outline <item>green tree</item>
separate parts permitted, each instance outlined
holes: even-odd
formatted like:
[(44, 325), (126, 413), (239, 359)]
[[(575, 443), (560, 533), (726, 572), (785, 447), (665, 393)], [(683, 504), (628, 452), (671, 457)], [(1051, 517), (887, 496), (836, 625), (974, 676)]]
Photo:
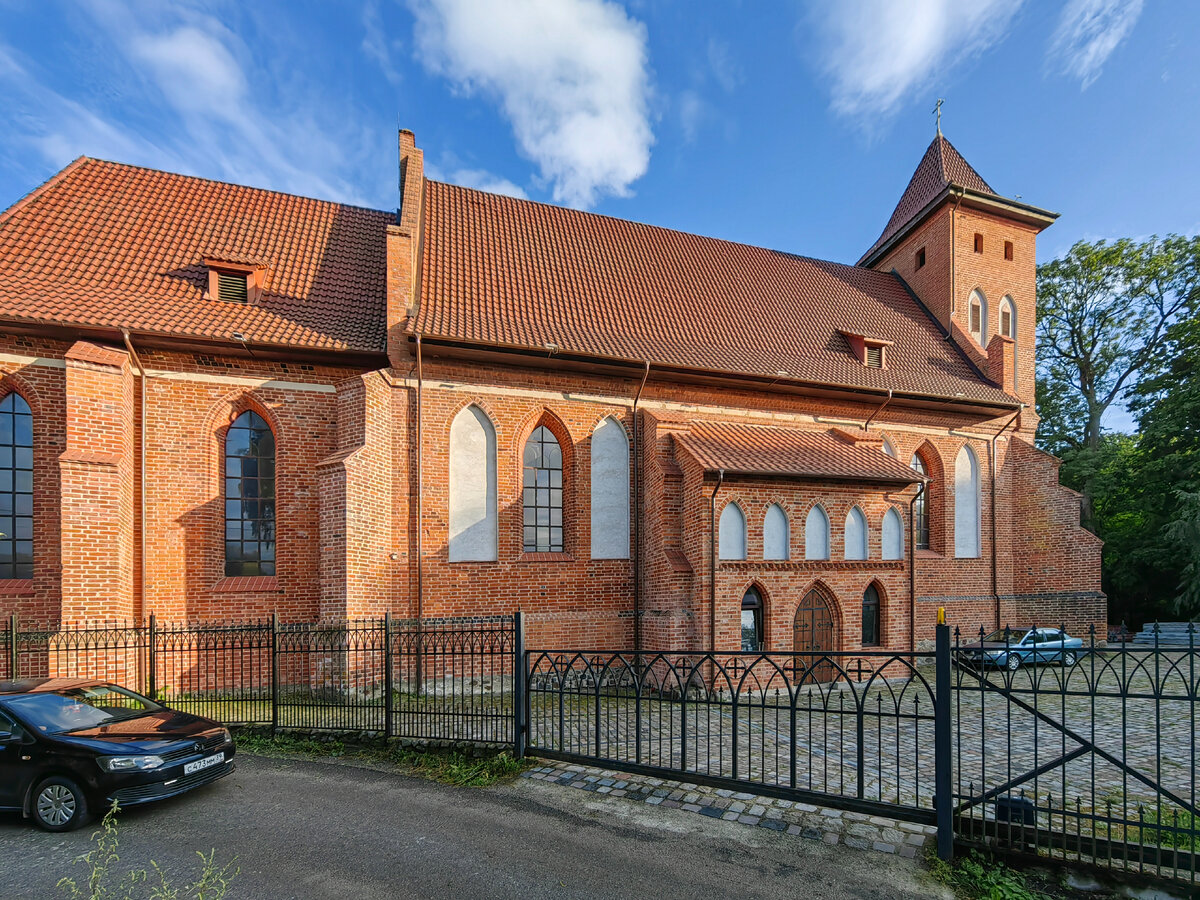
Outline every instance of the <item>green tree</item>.
[[(1064, 457), (1080, 452), (1080, 472), (1094, 473), (1100, 464), (1104, 414), (1115, 404), (1125, 399), (1136, 381), (1159, 373), (1168, 329), (1200, 289), (1200, 239), (1171, 235), (1139, 243), (1129, 240), (1075, 244), (1065, 256), (1038, 267), (1039, 398), (1039, 445)], [(1096, 531), (1094, 478), (1086, 474), (1081, 483), (1083, 524)]]

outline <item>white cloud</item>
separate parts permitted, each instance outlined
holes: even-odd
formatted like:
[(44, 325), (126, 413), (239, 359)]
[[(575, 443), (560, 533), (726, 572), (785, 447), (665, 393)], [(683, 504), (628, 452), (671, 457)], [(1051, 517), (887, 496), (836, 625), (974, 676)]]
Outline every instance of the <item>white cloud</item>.
[(1100, 76), (1104, 64), (1117, 47), (1131, 32), (1143, 8), (1143, 0), (1069, 0), (1062, 11), (1049, 51), (1049, 59), (1066, 74), (1079, 80), (1084, 90)]
[(707, 56), (712, 76), (726, 93), (732, 93), (741, 83), (744, 77), (741, 68), (734, 59), (728, 44), (712, 37), (707, 44)]
[(363, 52), (377, 63), (388, 82), (394, 86), (398, 86), (402, 79), (392, 57), (394, 51), (399, 49), (401, 42), (388, 39), (382, 17), (378, 0), (368, 0), (363, 7), (363, 24), (365, 35), (361, 45)]
[(679, 114), (681, 127), (686, 141), (691, 142), (697, 137), (700, 128), (709, 114), (709, 108), (699, 92), (695, 90), (689, 89), (681, 93), (679, 101)]
[(817, 52), (820, 65), (832, 82), (832, 107), (837, 113), (849, 116), (885, 115), (895, 110), (901, 103), (930, 86), (935, 77), (966, 57), (984, 50), (1004, 37), (1023, 0), (914, 0), (902, 3), (891, 0), (840, 0), (836, 3), (812, 3), (811, 15), (819, 44)]
[(478, 92), (498, 98), (502, 111), (512, 124), (520, 152), (538, 165), (542, 176), (551, 183), (554, 200), (586, 208), (605, 195), (628, 196), (630, 184), (647, 171), (653, 138), (647, 110), (650, 90), (645, 27), (607, 0), (512, 0), (503, 4), (487, 0), (409, 0), (416, 18), (416, 44), (419, 58), (427, 68), (448, 78), (466, 93)]

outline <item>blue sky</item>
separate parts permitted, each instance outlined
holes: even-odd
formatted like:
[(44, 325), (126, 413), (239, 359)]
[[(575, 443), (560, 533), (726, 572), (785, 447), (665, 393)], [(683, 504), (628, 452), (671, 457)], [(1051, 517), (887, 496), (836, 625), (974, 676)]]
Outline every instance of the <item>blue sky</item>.
[(607, 0), (367, 0), (363, 2), (149, 2), (0, 0), (0, 205), (7, 205), (80, 153), (383, 208), (395, 205), (395, 128), (414, 129), (432, 176), (671, 227), (850, 262), (876, 238), (933, 132), (933, 100), (945, 97), (944, 132), (997, 190), (1063, 214), (1039, 244), (1042, 260), (1062, 252), (1076, 239), (1199, 230), (1200, 180), (1194, 173), (1200, 141), (1200, 63), (1192, 47), (1200, 34), (1200, 4), (1167, 0), (909, 0), (844, 0), (838, 3), (614, 2)]

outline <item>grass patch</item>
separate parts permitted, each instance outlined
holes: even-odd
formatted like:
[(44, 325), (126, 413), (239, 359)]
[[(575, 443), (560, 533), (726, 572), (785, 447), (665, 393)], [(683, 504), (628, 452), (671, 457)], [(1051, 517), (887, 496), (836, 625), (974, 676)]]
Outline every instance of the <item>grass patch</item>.
[(972, 850), (969, 854), (957, 856), (951, 864), (944, 862), (931, 853), (928, 859), (931, 873), (936, 880), (950, 887), (961, 900), (1053, 900), (1057, 898), (1078, 896), (1060, 884), (1050, 884), (1043, 878), (1019, 872), (990, 857)]
[(244, 752), (264, 756), (316, 759), (347, 759), (394, 766), (407, 774), (428, 778), (450, 785), (466, 787), (485, 787), (511, 779), (530, 766), (531, 761), (515, 759), (507, 750), (485, 757), (473, 757), (458, 751), (419, 750), (397, 745), (372, 744), (368, 745), (346, 744), (337, 740), (323, 741), (305, 737), (282, 734), (271, 737), (247, 733), (237, 736), (238, 749)]

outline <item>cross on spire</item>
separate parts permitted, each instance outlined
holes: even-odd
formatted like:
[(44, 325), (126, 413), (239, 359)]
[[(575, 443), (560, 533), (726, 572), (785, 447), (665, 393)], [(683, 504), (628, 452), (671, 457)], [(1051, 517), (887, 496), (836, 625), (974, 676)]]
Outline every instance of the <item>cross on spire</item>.
[(936, 132), (939, 138), (942, 134), (940, 126), (941, 115), (941, 111), (944, 100), (943, 98), (938, 98), (935, 106), (936, 122)]

